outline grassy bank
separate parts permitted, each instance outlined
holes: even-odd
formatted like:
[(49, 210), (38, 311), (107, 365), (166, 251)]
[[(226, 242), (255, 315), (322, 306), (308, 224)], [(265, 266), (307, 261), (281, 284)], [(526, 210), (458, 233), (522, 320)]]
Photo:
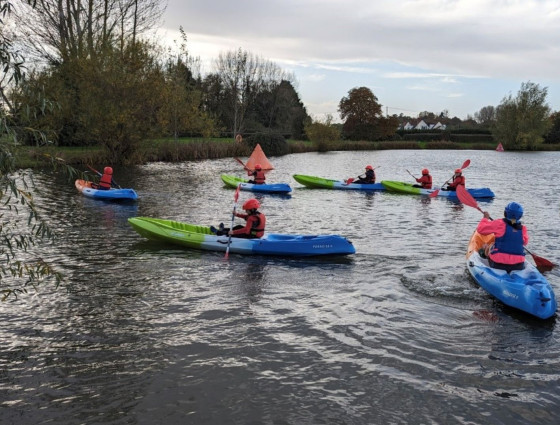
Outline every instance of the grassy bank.
[[(246, 145), (237, 143), (229, 139), (211, 139), (186, 138), (177, 140), (169, 139), (159, 139), (143, 143), (135, 154), (134, 158), (128, 158), (125, 162), (131, 164), (138, 164), (158, 161), (173, 162), (249, 156), (252, 152)], [(340, 151), (361, 151), (403, 149), (441, 149), (446, 150), (457, 149), (494, 150), (496, 146), (492, 143), (478, 143), (406, 141), (359, 142), (341, 141), (318, 144), (306, 141), (288, 140), (289, 153)], [(16, 149), (16, 163), (19, 168), (34, 168), (42, 166), (46, 154), (60, 159), (71, 165), (98, 164), (111, 164), (108, 154), (100, 147), (65, 147), (48, 146), (44, 147), (20, 147)], [(560, 145), (542, 145), (540, 150), (553, 151), (560, 150)]]

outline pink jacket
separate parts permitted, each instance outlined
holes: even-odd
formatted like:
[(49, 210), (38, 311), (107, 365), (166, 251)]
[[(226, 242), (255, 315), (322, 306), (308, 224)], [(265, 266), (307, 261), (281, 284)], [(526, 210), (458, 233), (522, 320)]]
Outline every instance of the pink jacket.
[[(500, 237), (504, 235), (506, 228), (506, 223), (502, 220), (495, 220), (493, 221), (483, 218), (479, 223), (477, 227), (477, 232), (483, 235), (488, 235), (493, 233), (496, 237)], [(516, 255), (498, 252), (489, 256), (495, 262), (503, 264), (516, 264), (524, 261), (525, 257), (521, 255)], [(523, 246), (527, 245), (529, 239), (526, 227), (522, 225), (522, 230)]]

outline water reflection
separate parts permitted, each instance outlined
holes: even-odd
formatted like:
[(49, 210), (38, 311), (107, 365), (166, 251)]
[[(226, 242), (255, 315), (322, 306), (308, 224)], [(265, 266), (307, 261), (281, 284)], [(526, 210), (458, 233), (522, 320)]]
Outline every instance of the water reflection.
[[(470, 279), (464, 263), (468, 241), (482, 214), (450, 200), (414, 196), (306, 189), (295, 184), (291, 197), (259, 195), (270, 233), (340, 234), (349, 238), (357, 249), (356, 256), (323, 258), (285, 258), (232, 255), (225, 262), (223, 254), (172, 247), (142, 239), (126, 222), (130, 216), (149, 216), (196, 223), (217, 223), (231, 219), (233, 191), (223, 187), (219, 174), (239, 172), (239, 165), (230, 159), (172, 164), (158, 163), (118, 170), (119, 184), (135, 188), (141, 198), (136, 205), (102, 203), (81, 196), (70, 182), (39, 174), (41, 209), (59, 233), (59, 241), (32, 252), (60, 266), (72, 284), (67, 288), (44, 288), (40, 294), (0, 304), (0, 317), (5, 325), (0, 331), (0, 408), (3, 422), (25, 424), (50, 422), (60, 424), (89, 423), (122, 424), (181, 423), (411, 423), (486, 423), (489, 417), (499, 424), (558, 423), (560, 342), (555, 321), (536, 321), (495, 301)], [(497, 155), (493, 152), (374, 151), (292, 155), (270, 159), (275, 168), (269, 179), (290, 182), (292, 173), (346, 177), (366, 163), (383, 164), (381, 179), (404, 180), (404, 168), (419, 169), (428, 164), (436, 182), (445, 180), (457, 165), (470, 158), (468, 183), (476, 187), (492, 187), (497, 197), (483, 208), (500, 211), (509, 200), (524, 200), (533, 251), (554, 260), (559, 236), (557, 203), (544, 176), (557, 174), (558, 153)], [(554, 269), (546, 276), (559, 294), (560, 275)], [(525, 175), (535, 176), (534, 190), (526, 192)], [(240, 204), (254, 194), (241, 192)]]

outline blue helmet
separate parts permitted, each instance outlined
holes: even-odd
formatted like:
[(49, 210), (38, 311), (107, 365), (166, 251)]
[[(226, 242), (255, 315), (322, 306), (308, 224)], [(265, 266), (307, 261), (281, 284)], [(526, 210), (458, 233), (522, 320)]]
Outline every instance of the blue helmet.
[(510, 220), (515, 219), (516, 221), (520, 220), (523, 215), (523, 211), (524, 213), (523, 207), (519, 204), (515, 202), (510, 202), (510, 203), (506, 205), (504, 212), (505, 217)]

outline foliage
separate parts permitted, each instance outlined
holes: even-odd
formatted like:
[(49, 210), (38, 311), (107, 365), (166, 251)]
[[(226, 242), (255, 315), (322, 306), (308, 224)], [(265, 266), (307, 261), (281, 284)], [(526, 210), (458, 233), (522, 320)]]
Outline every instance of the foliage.
[(45, 70), (33, 74), (14, 96), (20, 113), (33, 103), (32, 94), (44, 91), (46, 96), (57, 99), (59, 107), (50, 111), (39, 117), (26, 117), (21, 113), (19, 122), (21, 126), (38, 128), (43, 131), (50, 129), (58, 129), (51, 137), (61, 146), (78, 146), (99, 145), (105, 147), (107, 159), (113, 164), (133, 161), (140, 142), (161, 132), (158, 126), (166, 84), (161, 67), (155, 60), (148, 44), (138, 42), (124, 47), (122, 52), (107, 46), (102, 55), (91, 58), (69, 60), (63, 64), (50, 70)]
[(313, 142), (319, 152), (323, 152), (327, 151), (332, 143), (340, 139), (341, 133), (338, 127), (332, 124), (333, 116), (328, 115), (324, 121), (325, 122), (309, 120), (305, 127), (305, 132), (309, 140)]
[(304, 122), (309, 117), (295, 89), (295, 76), (284, 71), (276, 64), (241, 49), (223, 53), (215, 61), (215, 73), (207, 75), (201, 82), (200, 87), (202, 94), (201, 107), (218, 120), (219, 125), (232, 137), (238, 134), (265, 133), (279, 133), (289, 137), (302, 137)]
[(121, 0), (117, 1), (97, 0), (66, 0), (62, 1), (42, 0), (34, 0), (17, 15), (20, 40), (28, 51), (53, 67), (78, 60), (89, 59), (93, 60), (108, 47), (123, 51), (127, 45), (134, 44), (141, 40), (141, 36), (156, 27), (162, 16), (165, 9), (164, 3), (160, 0)]
[[(54, 280), (58, 285), (62, 280), (62, 276), (41, 258), (31, 258), (29, 250), (45, 239), (52, 239), (54, 235), (46, 222), (39, 213), (39, 209), (34, 200), (33, 195), (36, 190), (30, 171), (16, 170), (17, 150), (20, 138), (28, 135), (39, 144), (44, 144), (47, 140), (46, 135), (34, 128), (17, 125), (21, 120), (44, 115), (53, 105), (44, 98), (41, 91), (35, 93), (34, 101), (23, 108), (16, 108), (7, 96), (8, 88), (15, 89), (24, 80), (23, 59), (14, 49), (10, 39), (0, 34), (0, 57), (3, 74), (0, 80), (0, 91), (2, 98), (0, 105), (0, 201), (2, 205), (0, 212), (0, 256), (3, 260), (0, 264), (0, 290), (5, 298), (27, 292), (30, 287), (34, 288), (43, 281)], [(52, 156), (43, 157), (43, 163), (49, 163), (55, 170), (61, 167), (71, 179), (77, 174), (75, 170)], [(5, 19), (12, 9), (10, 2), (0, 2), (0, 25)], [(34, 1), (27, 2), (33, 6)]]
[(545, 138), (544, 143), (549, 144), (556, 144), (560, 143), (560, 112), (554, 112), (550, 117), (551, 127)]
[(172, 135), (176, 140), (180, 135), (189, 134), (199, 134), (205, 138), (209, 138), (219, 133), (216, 120), (200, 106), (202, 102), (202, 93), (199, 87), (200, 85), (192, 72), (199, 67), (199, 59), (193, 58), (188, 54), (186, 34), (181, 26), (180, 30), (182, 42), (178, 49), (177, 53), (172, 54), (170, 49), (164, 67), (164, 76), (165, 82), (161, 96), (163, 101), (158, 113), (158, 118), (160, 126), (164, 135)]
[(381, 106), (378, 102), (377, 98), (369, 88), (365, 87), (361, 87), (350, 90), (347, 97), (343, 97), (339, 104), (338, 110), (343, 121), (343, 137), (352, 140), (367, 140), (372, 141), (386, 139), (393, 136), (399, 125), (399, 120), (395, 116), (387, 118), (382, 116)]
[(542, 88), (537, 84), (529, 82), (521, 84), (521, 88), (515, 98), (510, 95), (502, 100), (496, 111), (496, 121), (492, 129), (492, 133), (497, 141), (501, 142), (506, 150), (535, 150), (541, 144), (551, 125), (549, 118), (550, 114), (550, 108), (546, 102), (547, 92), (547, 88)]
[(251, 153), (258, 143), (267, 156), (281, 156), (290, 153), (290, 149), (287, 142), (283, 136), (278, 134), (264, 133), (257, 134), (246, 137), (243, 141)]
[(256, 96), (254, 102), (250, 107), (246, 127), (249, 132), (254, 132), (272, 131), (284, 134), (288, 137), (299, 138), (303, 136), (304, 123), (308, 116), (306, 110), (297, 93), (292, 83), (286, 80), (282, 80), (277, 86), (273, 84), (271, 88), (263, 91)]
[(496, 108), (490, 105), (482, 108), (474, 114), (474, 118), (476, 122), (484, 127), (488, 128), (495, 123), (496, 115)]

